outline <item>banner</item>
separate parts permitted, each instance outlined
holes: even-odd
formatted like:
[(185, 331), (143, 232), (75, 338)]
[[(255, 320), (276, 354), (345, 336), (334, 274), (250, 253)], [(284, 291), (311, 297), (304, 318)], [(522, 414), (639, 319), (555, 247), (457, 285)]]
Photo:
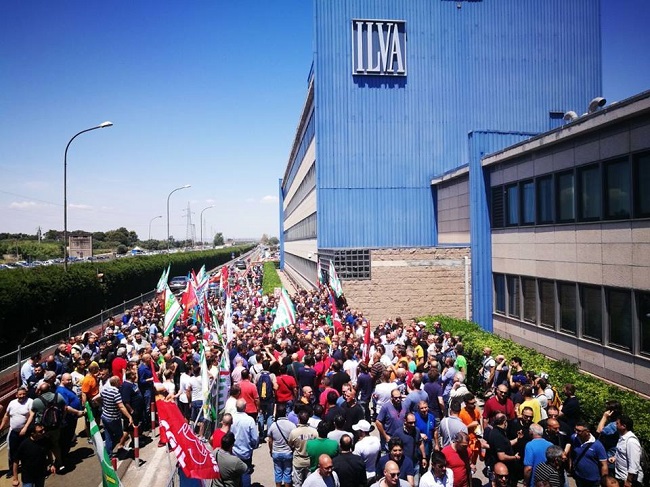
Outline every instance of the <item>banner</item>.
[(156, 400), (156, 406), (159, 416), (160, 426), (165, 428), (168, 443), (185, 475), (189, 478), (198, 479), (205, 479), (220, 478), (219, 468), (214, 457), (202, 442), (194, 433), (175, 403), (166, 401)]
[(333, 261), (330, 261), (329, 268), (329, 284), (332, 289), (336, 295), (336, 297), (340, 297), (343, 293), (341, 282), (337, 275)]
[(271, 329), (272, 333), (279, 329), (288, 327), (296, 324), (296, 313), (292, 302), (286, 289), (282, 288), (274, 320)]
[(182, 313), (182, 309), (176, 298), (172, 292), (167, 284), (165, 282), (165, 306), (164, 329), (164, 336), (169, 335), (173, 329), (174, 325)]

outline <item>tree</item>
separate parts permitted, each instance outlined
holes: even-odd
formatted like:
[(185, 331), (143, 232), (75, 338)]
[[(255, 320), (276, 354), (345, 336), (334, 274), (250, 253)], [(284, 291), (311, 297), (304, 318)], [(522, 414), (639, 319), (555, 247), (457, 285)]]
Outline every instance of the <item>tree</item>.
[(49, 229), (44, 235), (44, 239), (49, 240), (57, 241), (62, 239), (62, 232), (60, 231)]
[(261, 243), (265, 245), (268, 243), (269, 238), (267, 234), (263, 234), (260, 240)]
[(277, 246), (279, 243), (279, 239), (276, 237), (271, 237), (270, 239), (269, 237), (268, 244), (270, 246)]
[(123, 255), (127, 253), (128, 249), (125, 245), (121, 244), (119, 245), (118, 245), (116, 250), (117, 254)]
[(220, 246), (224, 245), (224, 238), (222, 233), (220, 232), (216, 234), (213, 241), (214, 246)]
[(94, 243), (95, 242), (104, 242), (106, 239), (106, 235), (104, 232), (98, 231), (100, 232), (94, 232), (92, 235)]

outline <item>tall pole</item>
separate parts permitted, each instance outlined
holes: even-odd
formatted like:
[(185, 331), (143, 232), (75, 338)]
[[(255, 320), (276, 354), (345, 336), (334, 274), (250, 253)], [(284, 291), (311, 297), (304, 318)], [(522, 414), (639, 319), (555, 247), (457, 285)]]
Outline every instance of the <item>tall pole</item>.
[(175, 192), (184, 189), (191, 187), (192, 186), (188, 184), (181, 187), (176, 188), (170, 192), (167, 198), (167, 249), (169, 252), (170, 248), (170, 226), (169, 207), (169, 203), (171, 195)]
[(64, 250), (64, 271), (67, 272), (68, 266), (68, 251), (67, 242), (68, 238), (67, 225), (67, 154), (69, 146), (76, 137), (86, 132), (98, 129), (109, 127), (113, 125), (111, 121), (106, 121), (97, 126), (80, 131), (71, 138), (66, 146), (64, 154), (64, 179), (63, 184), (64, 188), (64, 232), (63, 236)]
[(158, 216), (157, 216), (151, 219), (149, 223), (149, 232), (148, 239), (150, 242), (151, 238), (151, 225), (153, 221), (159, 218), (162, 218), (162, 215)]
[(214, 204), (203, 209), (200, 214), (200, 232), (201, 244), (201, 248), (203, 248), (204, 241), (203, 240), (203, 212), (208, 209), (213, 208), (214, 208)]

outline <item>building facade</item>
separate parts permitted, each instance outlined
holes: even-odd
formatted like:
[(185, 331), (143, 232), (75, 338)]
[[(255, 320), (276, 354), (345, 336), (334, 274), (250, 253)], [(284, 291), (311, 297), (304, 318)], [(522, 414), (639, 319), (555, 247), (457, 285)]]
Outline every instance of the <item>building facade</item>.
[(601, 94), (600, 3), (592, 0), (475, 1), (421, 0), (394, 1), (356, 0), (338, 2), (314, 0), (314, 58), (306, 98), (285, 172), (279, 184), (280, 204), (281, 266), (301, 285), (315, 285), (318, 260), (326, 265), (333, 259), (350, 304), (363, 307), (374, 321), (395, 314), (377, 305), (389, 295), (393, 298), (392, 309), (408, 317), (436, 311), (469, 317), (477, 302), (470, 290), (482, 278), (472, 264), (470, 185), (431, 186), (431, 179), (469, 164), (479, 151), (491, 152), (560, 125), (564, 113)]

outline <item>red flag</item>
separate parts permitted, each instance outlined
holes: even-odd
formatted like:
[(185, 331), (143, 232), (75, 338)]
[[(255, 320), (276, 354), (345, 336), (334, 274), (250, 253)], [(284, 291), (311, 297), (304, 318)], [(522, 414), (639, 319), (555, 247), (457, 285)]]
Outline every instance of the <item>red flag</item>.
[(333, 324), (335, 333), (338, 333), (339, 331), (343, 331), (343, 329), (336, 305), (335, 299), (331, 291), (329, 291), (329, 301), (332, 317)]
[(214, 457), (206, 447), (194, 433), (175, 403), (166, 401), (157, 400), (156, 405), (159, 414), (160, 426), (165, 428), (168, 443), (184, 473), (188, 478), (199, 479), (221, 478), (219, 468)]
[(370, 328), (371, 330), (371, 325), (369, 321), (367, 321), (366, 324), (366, 328), (364, 336), (364, 345), (363, 360), (366, 365), (369, 363), (370, 357), (369, 353), (370, 349), (371, 333)]
[(204, 321), (203, 323), (204, 329), (208, 326), (211, 321), (210, 311), (208, 305), (207, 297), (207, 293), (205, 293), (203, 297), (203, 303)]
[(195, 289), (195, 286), (192, 280), (189, 280), (186, 289), (183, 293), (181, 297), (181, 303), (184, 309), (183, 312), (182, 319), (186, 320), (189, 314), (189, 311), (198, 305), (198, 300)]

